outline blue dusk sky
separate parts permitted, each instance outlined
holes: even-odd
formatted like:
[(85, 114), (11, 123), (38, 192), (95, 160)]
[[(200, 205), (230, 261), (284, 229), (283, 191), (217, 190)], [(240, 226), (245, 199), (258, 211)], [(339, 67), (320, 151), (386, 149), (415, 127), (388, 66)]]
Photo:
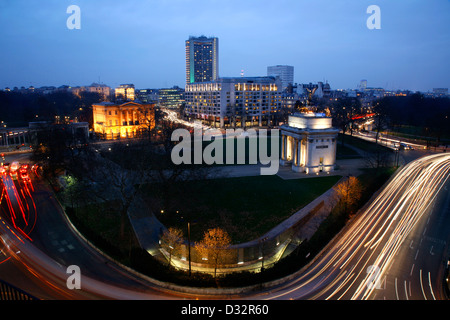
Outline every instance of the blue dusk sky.
[[(0, 0), (0, 89), (7, 87), (61, 85), (79, 86), (99, 82), (114, 87), (124, 83), (133, 83), (138, 88), (161, 88), (185, 85), (185, 41), (190, 36), (213, 36), (219, 38), (219, 76), (239, 76), (243, 69), (246, 76), (265, 76), (269, 65), (294, 65), (294, 82), (301, 83), (328, 81), (333, 89), (355, 89), (362, 79), (367, 79), (369, 87), (382, 87), (388, 89), (408, 89), (414, 91), (429, 91), (437, 87), (450, 87), (450, 0), (270, 0), (75, 0)], [(66, 22), (71, 15), (65, 12), (70, 5), (77, 5), (81, 10), (81, 29), (68, 30)], [(371, 14), (366, 12), (370, 4), (380, 7), (381, 29), (369, 29), (365, 23)]]

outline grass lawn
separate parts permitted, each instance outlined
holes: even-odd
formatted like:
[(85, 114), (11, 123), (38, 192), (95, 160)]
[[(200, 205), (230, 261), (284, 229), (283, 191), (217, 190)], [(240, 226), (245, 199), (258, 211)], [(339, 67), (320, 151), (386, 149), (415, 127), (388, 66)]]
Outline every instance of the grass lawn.
[[(171, 210), (167, 210), (157, 216), (164, 225), (181, 228), (187, 237), (187, 221), (191, 221), (191, 239), (195, 241), (201, 240), (204, 232), (209, 228), (220, 227), (226, 230), (231, 236), (233, 243), (245, 242), (254, 239), (268, 231), (319, 196), (334, 185), (340, 178), (340, 176), (333, 176), (303, 179), (284, 180), (277, 176), (256, 176), (233, 178), (213, 179), (205, 181), (191, 181), (178, 184), (178, 192), (173, 192), (174, 203), (172, 202)], [(153, 185), (145, 190), (148, 202), (154, 212), (161, 212), (161, 204), (150, 196), (158, 190)]]
[[(372, 153), (378, 152), (381, 149), (389, 152), (393, 152), (392, 149), (386, 147), (380, 144), (376, 144), (373, 142), (368, 141), (355, 137), (349, 135), (345, 135), (344, 138), (344, 148), (347, 144), (353, 146), (363, 151), (363, 152)], [(340, 133), (339, 132), (337, 144), (338, 142), (338, 148), (343, 146), (342, 145), (342, 134)]]
[(119, 205), (114, 201), (108, 201), (108, 202), (96, 204), (89, 204), (75, 208), (66, 207), (66, 212), (69, 218), (82, 234), (112, 257), (119, 258), (123, 256), (127, 256), (130, 249), (139, 246), (130, 222), (127, 220), (125, 225), (123, 238), (121, 238), (120, 233), (121, 216), (117, 209)]
[(361, 158), (361, 157), (358, 152), (357, 152), (353, 149), (350, 147), (346, 145), (342, 145), (339, 141), (337, 144), (336, 158), (337, 160), (348, 159), (356, 159)]

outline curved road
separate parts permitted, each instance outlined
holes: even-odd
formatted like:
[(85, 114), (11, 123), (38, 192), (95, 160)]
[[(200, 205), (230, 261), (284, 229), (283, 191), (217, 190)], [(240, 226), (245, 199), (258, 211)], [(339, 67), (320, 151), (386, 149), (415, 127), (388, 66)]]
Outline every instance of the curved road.
[[(294, 279), (269, 291), (242, 297), (255, 299), (444, 299), (442, 292), (442, 278), (448, 251), (450, 218), (448, 212), (450, 198), (447, 184), (450, 167), (450, 154), (439, 154), (424, 157), (410, 163), (397, 172), (390, 182), (363, 211), (322, 252), (313, 263)], [(49, 198), (43, 185), (36, 185), (34, 196), (38, 210), (38, 224), (43, 224), (47, 228), (36, 228), (31, 241), (16, 233), (3, 220), (0, 224), (1, 236), (5, 247), (1, 249), (13, 258), (0, 265), (0, 272), (14, 262), (36, 283), (35, 294), (54, 299), (176, 299), (182, 297), (194, 297), (164, 290), (111, 263), (90, 248), (74, 235), (67, 232), (67, 227), (61, 215), (57, 218), (49, 213), (54, 210), (61, 210), (55, 199)], [(68, 290), (66, 284), (66, 267), (71, 264), (80, 265), (82, 276), (82, 290)]]
[(298, 278), (283, 286), (265, 293), (261, 298), (270, 299), (405, 299), (445, 299), (442, 290), (442, 283), (450, 238), (450, 226), (448, 181), (450, 166), (450, 154), (441, 154), (424, 157), (408, 164), (392, 178), (390, 182), (366, 208), (341, 233)]

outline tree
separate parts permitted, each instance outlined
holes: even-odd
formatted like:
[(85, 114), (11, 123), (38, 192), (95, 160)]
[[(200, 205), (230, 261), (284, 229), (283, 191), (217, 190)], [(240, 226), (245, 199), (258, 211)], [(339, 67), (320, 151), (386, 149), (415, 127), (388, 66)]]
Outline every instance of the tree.
[(343, 206), (343, 210), (346, 212), (350, 211), (351, 212), (354, 205), (356, 205), (362, 194), (362, 190), (363, 188), (358, 178), (353, 176), (349, 176), (345, 181), (343, 181), (334, 187), (334, 190), (338, 199), (339, 203)]
[(163, 247), (164, 247), (169, 254), (169, 259), (168, 263), (170, 266), (171, 262), (172, 254), (176, 254), (180, 251), (182, 242), (183, 242), (183, 233), (180, 229), (171, 227), (164, 231), (161, 238)]
[(369, 151), (364, 153), (364, 160), (368, 166), (377, 170), (382, 167), (386, 167), (391, 163), (392, 157), (392, 152), (391, 152), (385, 147), (377, 144), (373, 151)]
[(138, 109), (139, 113), (139, 129), (141, 134), (142, 134), (150, 140), (152, 136), (152, 133), (155, 127), (155, 109), (154, 105), (153, 105), (149, 107), (145, 106), (146, 107), (141, 107)]
[(375, 114), (374, 119), (374, 128), (376, 132), (375, 143), (377, 144), (378, 142), (380, 130), (381, 132), (388, 124), (388, 104), (386, 99), (381, 99), (381, 100), (374, 102), (372, 109), (374, 114)]
[(226, 231), (225, 231), (220, 228), (215, 228), (207, 230), (204, 234), (203, 240), (195, 245), (195, 247), (202, 257), (202, 258), (207, 259), (206, 262), (214, 266), (214, 276), (216, 279), (216, 274), (218, 266), (222, 265), (226, 260), (229, 255), (227, 251), (231, 243), (231, 239)]
[(128, 220), (128, 211), (143, 185), (147, 182), (148, 172), (149, 169), (143, 169), (140, 165), (141, 160), (137, 158), (135, 171), (123, 167), (109, 159), (99, 156), (95, 159), (96, 163), (95, 176), (93, 172), (91, 175), (98, 186), (100, 190), (96, 195), (104, 201), (114, 199), (118, 202), (121, 219), (120, 230), (120, 236), (123, 240), (125, 236), (125, 226)]
[(33, 153), (31, 157), (32, 161), (40, 163), (44, 170), (44, 175), (48, 177), (55, 177), (59, 171), (66, 169), (67, 157), (70, 152), (70, 144), (73, 139), (72, 135), (65, 125), (55, 125), (44, 123), (42, 123), (32, 134)]
[(352, 135), (352, 117), (361, 111), (361, 103), (359, 99), (355, 98), (341, 98), (336, 101), (333, 105), (333, 109), (332, 116), (333, 114), (334, 125), (338, 127), (342, 130), (342, 145), (344, 145), (344, 140), (345, 132), (350, 129)]

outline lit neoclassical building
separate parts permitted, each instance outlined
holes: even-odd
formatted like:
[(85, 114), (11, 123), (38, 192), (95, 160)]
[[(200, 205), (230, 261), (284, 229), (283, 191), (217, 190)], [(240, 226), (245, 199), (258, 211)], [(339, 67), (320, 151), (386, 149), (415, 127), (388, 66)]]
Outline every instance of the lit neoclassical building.
[(152, 130), (155, 126), (155, 115), (154, 104), (143, 104), (136, 102), (129, 101), (121, 104), (106, 102), (99, 103), (92, 106), (93, 112), (93, 129), (95, 133), (102, 135), (105, 139), (130, 138), (136, 137), (139, 132)]
[(339, 130), (332, 127), (332, 118), (318, 113), (298, 113), (289, 116), (288, 123), (281, 126), (280, 130), (282, 139), (281, 165), (292, 165), (292, 170), (299, 172), (311, 173), (326, 172), (333, 171), (335, 166), (336, 154), (337, 137)]

